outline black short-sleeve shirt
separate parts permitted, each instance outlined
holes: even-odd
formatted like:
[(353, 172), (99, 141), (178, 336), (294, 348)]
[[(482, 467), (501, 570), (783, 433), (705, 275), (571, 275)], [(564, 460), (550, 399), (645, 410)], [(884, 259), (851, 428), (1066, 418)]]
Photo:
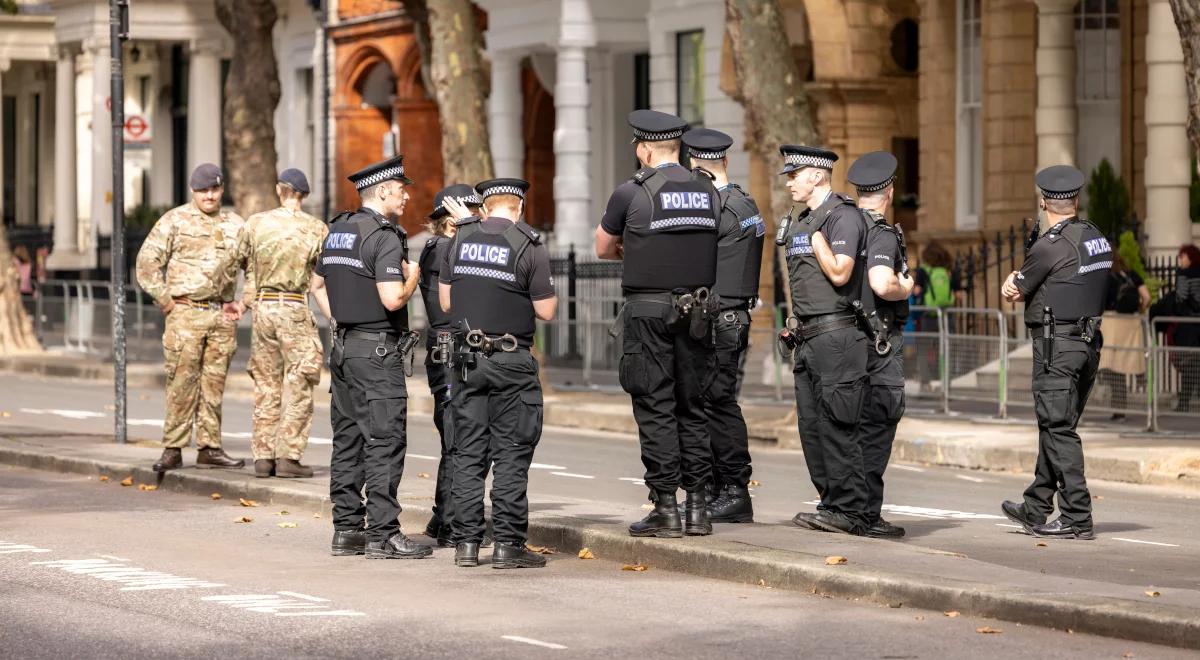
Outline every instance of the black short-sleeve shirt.
[[(552, 277), (549, 250), (543, 242), (525, 249), (517, 266), (517, 284), (529, 291), (530, 299), (535, 301), (547, 299), (555, 295)], [(451, 261), (452, 253), (448, 248), (443, 251), (439, 272), (438, 281), (444, 284), (452, 284), (454, 279)], [(513, 223), (503, 218), (490, 217), (481, 221), (482, 231), (491, 234), (502, 234)]]

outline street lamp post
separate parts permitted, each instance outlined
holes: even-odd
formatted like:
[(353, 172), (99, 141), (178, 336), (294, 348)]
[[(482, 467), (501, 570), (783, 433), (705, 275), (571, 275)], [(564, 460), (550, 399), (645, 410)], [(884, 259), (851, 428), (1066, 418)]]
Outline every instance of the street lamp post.
[(110, 13), (111, 87), (110, 91), (112, 128), (112, 205), (111, 290), (110, 301), (113, 329), (115, 439), (123, 445), (127, 439), (127, 414), (125, 306), (125, 285), (126, 269), (124, 211), (124, 109), (123, 44), (128, 38), (129, 27), (128, 20), (129, 0), (109, 0)]

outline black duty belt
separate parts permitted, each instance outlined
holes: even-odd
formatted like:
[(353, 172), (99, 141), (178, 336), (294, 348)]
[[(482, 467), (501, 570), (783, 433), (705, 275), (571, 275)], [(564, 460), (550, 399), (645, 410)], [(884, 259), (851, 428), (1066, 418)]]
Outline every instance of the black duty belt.
[(400, 341), (400, 337), (392, 332), (384, 331), (380, 331), (362, 330), (350, 328), (339, 328), (339, 333), (342, 339), (358, 339), (370, 341), (377, 341), (381, 344), (398, 344)]
[(814, 317), (800, 321), (799, 332), (803, 339), (807, 340), (822, 334), (841, 329), (857, 326), (857, 320), (853, 315), (837, 314), (829, 314)]
[(721, 297), (720, 304), (720, 311), (745, 311), (750, 312), (754, 310), (758, 302), (758, 297), (742, 298), (733, 298)]

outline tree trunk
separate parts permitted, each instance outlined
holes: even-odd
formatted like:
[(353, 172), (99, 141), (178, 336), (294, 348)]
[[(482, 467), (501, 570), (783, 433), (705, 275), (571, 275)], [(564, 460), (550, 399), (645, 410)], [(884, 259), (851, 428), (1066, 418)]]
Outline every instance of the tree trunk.
[(5, 231), (0, 228), (0, 356), (39, 352), (42, 350), (35, 336), (31, 320), (22, 303), (19, 286), (19, 275), (15, 266), (15, 260), (9, 246)]
[(1187, 133), (1194, 153), (1200, 153), (1200, 58), (1200, 4), (1199, 0), (1170, 0), (1170, 4), (1181, 40), (1184, 60), (1185, 76), (1188, 98), (1188, 112)]
[(273, 47), (272, 29), (278, 17), (274, 0), (215, 0), (217, 18), (233, 38), (234, 50), (225, 87), (225, 100), (223, 109), (225, 158), (228, 169), (227, 175), (236, 208), (244, 217), (277, 206), (275, 187), (277, 181), (274, 118), (281, 94), (276, 56)]
[(441, 130), (444, 178), (445, 182), (474, 184), (493, 176), (493, 165), (490, 149), (486, 104), (488, 89), (482, 57), (483, 41), (474, 6), (470, 0), (403, 0), (414, 28), (422, 58), (422, 71), (438, 106)]

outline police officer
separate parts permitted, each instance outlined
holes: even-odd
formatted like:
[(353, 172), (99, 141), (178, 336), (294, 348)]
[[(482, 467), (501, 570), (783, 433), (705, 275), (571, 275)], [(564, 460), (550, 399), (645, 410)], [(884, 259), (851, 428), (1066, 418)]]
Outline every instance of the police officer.
[(535, 319), (552, 320), (557, 303), (551, 276), (549, 254), (538, 233), (521, 220), (528, 182), (501, 178), (482, 182), (476, 185), (483, 202), (483, 216), (461, 220), (438, 277), (441, 308), (463, 321), (450, 362), (452, 382), (447, 414), (447, 433), (453, 437), (452, 467), (453, 532), (456, 566), (475, 567), (484, 533), (484, 485), (490, 465), (493, 477), (491, 496), (495, 542), (491, 566), (496, 569), (537, 568), (545, 566), (545, 558), (526, 549), (528, 522), (527, 474), (542, 430), (543, 404), (536, 359), (530, 353), (535, 331)]
[(705, 404), (714, 469), (712, 490), (718, 494), (709, 507), (712, 522), (753, 522), (753, 508), (747, 487), (752, 473), (746, 424), (738, 400), (743, 371), (742, 362), (749, 344), (750, 312), (756, 305), (764, 239), (766, 228), (754, 200), (737, 185), (728, 180), (726, 152), (734, 143), (730, 136), (712, 129), (692, 129), (681, 137), (694, 168), (702, 168), (711, 174), (719, 195), (718, 254), (716, 281), (711, 294), (716, 298), (718, 312), (713, 331), (716, 356), (716, 376), (705, 397)]
[[(708, 294), (716, 279), (718, 195), (708, 174), (689, 171), (679, 165), (681, 140), (686, 124), (680, 117), (649, 110), (638, 110), (629, 115), (641, 169), (613, 192), (596, 234), (596, 253), (602, 259), (624, 259), (622, 287), (626, 302), (621, 314), (623, 337), (619, 375), (622, 388), (631, 395), (647, 485), (655, 510), (628, 529), (633, 536), (677, 537), (710, 534), (712, 529), (705, 500), (705, 490), (712, 468), (703, 396), (712, 379), (714, 366), (711, 325), (716, 300)], [(686, 525), (681, 523), (675, 491), (682, 486), (686, 493)]]
[[(1033, 335), (1034, 356), (1032, 385), (1039, 430), (1039, 451), (1033, 483), (1025, 490), (1023, 503), (1004, 501), (1001, 508), (1005, 515), (1036, 537), (1094, 540), (1091, 500), (1084, 474), (1084, 455), (1076, 427), (1094, 383), (1102, 344), (1099, 323), (1104, 307), (1114, 251), (1096, 226), (1078, 217), (1078, 195), (1085, 182), (1081, 171), (1061, 164), (1038, 172), (1035, 180), (1041, 194), (1040, 207), (1052, 227), (1029, 246), (1024, 265), (1006, 279), (1001, 294), (1010, 302), (1025, 301), (1025, 323)], [(1054, 510), (1056, 492), (1060, 517), (1047, 522)]]
[[(409, 195), (405, 187), (413, 183), (405, 174), (401, 155), (372, 165), (350, 175), (363, 203), (359, 209), (340, 213), (331, 222), (313, 281), (313, 291), (323, 312), (337, 323), (330, 362), (332, 386), (331, 419), (334, 436), (329, 479), (335, 531), (331, 548), (335, 555), (367, 554), (367, 558), (419, 558), (432, 554), (432, 547), (413, 542), (401, 532), (398, 519), (401, 509), (396, 497), (406, 449), (406, 393), (404, 361), (412, 347), (405, 306), (418, 286), (419, 268), (408, 259), (406, 234), (392, 219), (403, 214)], [(369, 525), (363, 529), (364, 513)]]
[(456, 230), (456, 221), (477, 215), (482, 202), (474, 188), (466, 184), (454, 184), (443, 189), (436, 194), (428, 228), (433, 235), (426, 243), (419, 256), (420, 288), (428, 320), (425, 341), (427, 350), (425, 364), (429, 388), (434, 401), (433, 419), (441, 441), (441, 454), (437, 471), (435, 497), (432, 514), (425, 533), (443, 547), (453, 547), (450, 509), (450, 479), (451, 475), (450, 448), (444, 429), (444, 414), (449, 391), (444, 362), (443, 356), (455, 324), (450, 315), (442, 310), (439, 303), (438, 282), (441, 267)]
[(884, 485), (883, 478), (890, 457), (897, 426), (905, 408), (902, 329), (908, 317), (908, 299), (914, 283), (908, 272), (906, 249), (900, 227), (888, 224), (885, 215), (893, 200), (897, 159), (889, 152), (879, 151), (866, 154), (853, 163), (847, 173), (847, 180), (857, 188), (858, 202), (866, 226), (866, 276), (861, 299), (868, 316), (867, 384), (859, 435), (868, 492), (868, 537), (903, 537), (904, 529), (881, 518)]
[(796, 525), (826, 531), (862, 535), (868, 528), (867, 491), (862, 454), (857, 434), (866, 382), (866, 338), (853, 309), (862, 292), (862, 255), (865, 249), (865, 224), (852, 198), (831, 191), (831, 174), (837, 155), (825, 149), (809, 146), (781, 145), (787, 184), (793, 201), (806, 207), (797, 217), (784, 217), (775, 241), (785, 247), (793, 305), (790, 338), (796, 344), (794, 373), (798, 424), (806, 465), (821, 500), (816, 515), (800, 512), (792, 519)]

